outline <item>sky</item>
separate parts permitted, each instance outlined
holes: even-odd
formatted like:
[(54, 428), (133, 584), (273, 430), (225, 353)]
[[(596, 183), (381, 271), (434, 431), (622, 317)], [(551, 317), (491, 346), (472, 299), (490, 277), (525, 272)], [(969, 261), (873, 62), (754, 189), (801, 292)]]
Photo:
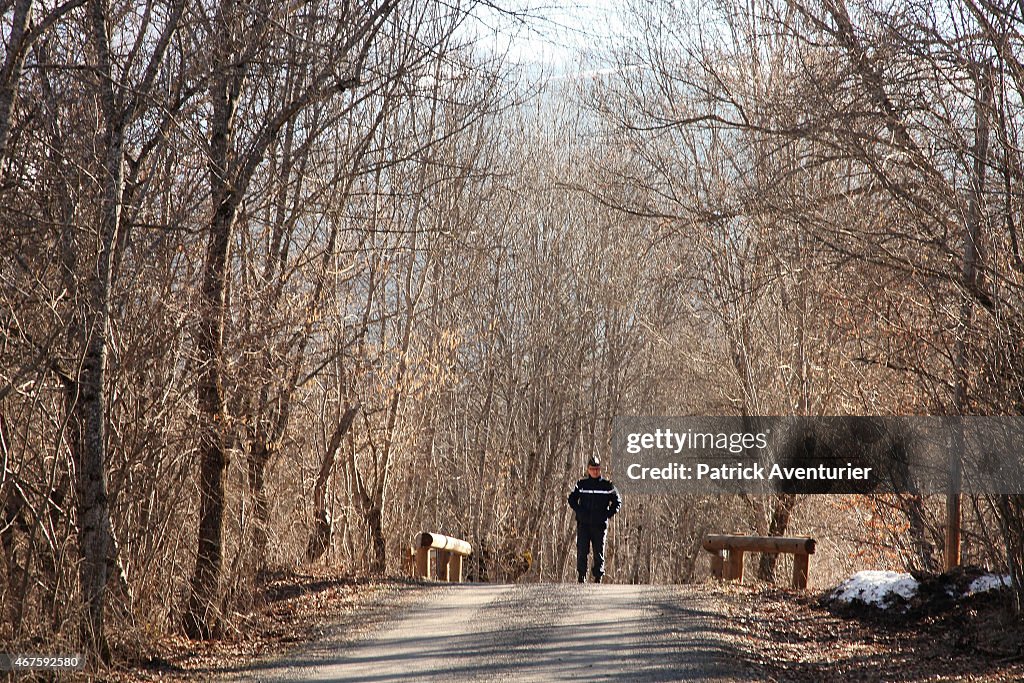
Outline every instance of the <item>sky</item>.
[(478, 31), (479, 45), (504, 55), (512, 63), (541, 66), (556, 73), (576, 68), (581, 54), (585, 51), (600, 50), (622, 27), (617, 11), (626, 3), (609, 0), (517, 0), (511, 3), (501, 3), (502, 8), (511, 7), (511, 12), (499, 12), (490, 8), (481, 8), (471, 30)]

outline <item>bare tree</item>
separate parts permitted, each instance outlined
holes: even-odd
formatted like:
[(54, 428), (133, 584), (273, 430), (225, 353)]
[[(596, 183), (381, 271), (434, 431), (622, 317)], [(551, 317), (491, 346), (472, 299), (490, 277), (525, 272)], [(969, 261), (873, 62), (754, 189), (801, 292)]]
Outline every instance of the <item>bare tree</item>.
[[(212, 213), (201, 297), (201, 315), (196, 337), (199, 365), (198, 399), (203, 425), (200, 435), (200, 514), (197, 562), (191, 583), (189, 605), (183, 621), (186, 633), (193, 638), (208, 638), (216, 631), (218, 594), (223, 561), (222, 533), (225, 508), (224, 476), (231, 439), (224, 383), (224, 330), (228, 314), (229, 253), (241, 205), (272, 144), (286, 125), (313, 105), (348, 92), (359, 84), (380, 31), (396, 8), (396, 2), (340, 7), (338, 18), (326, 23), (315, 9), (272, 5), (254, 6), (223, 0), (214, 10), (203, 15), (210, 43), (209, 178)], [(261, 65), (272, 55), (304, 66), (308, 75), (296, 88), (289, 88), (281, 99), (269, 86)], [(303, 38), (294, 46), (283, 26), (309, 27), (319, 24), (316, 35), (299, 32)]]

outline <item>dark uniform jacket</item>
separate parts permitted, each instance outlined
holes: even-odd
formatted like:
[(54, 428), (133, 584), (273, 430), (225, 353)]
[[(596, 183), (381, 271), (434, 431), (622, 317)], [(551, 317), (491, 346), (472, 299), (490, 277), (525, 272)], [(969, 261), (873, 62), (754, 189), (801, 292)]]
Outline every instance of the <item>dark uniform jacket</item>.
[(597, 524), (604, 525), (619, 509), (621, 505), (621, 499), (618, 492), (612, 482), (602, 477), (597, 478), (587, 477), (578, 481), (575, 488), (568, 496), (568, 503), (575, 513), (578, 522), (586, 524)]

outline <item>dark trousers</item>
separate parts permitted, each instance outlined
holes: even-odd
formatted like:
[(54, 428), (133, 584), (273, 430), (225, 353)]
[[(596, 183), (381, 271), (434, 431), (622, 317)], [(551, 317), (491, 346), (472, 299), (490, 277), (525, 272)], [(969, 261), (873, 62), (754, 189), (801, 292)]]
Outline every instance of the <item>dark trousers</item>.
[(607, 524), (590, 524), (577, 522), (577, 573), (579, 577), (585, 576), (587, 569), (588, 552), (592, 546), (594, 554), (594, 560), (592, 570), (593, 577), (597, 579), (603, 577), (605, 564), (604, 549), (605, 537), (607, 529)]

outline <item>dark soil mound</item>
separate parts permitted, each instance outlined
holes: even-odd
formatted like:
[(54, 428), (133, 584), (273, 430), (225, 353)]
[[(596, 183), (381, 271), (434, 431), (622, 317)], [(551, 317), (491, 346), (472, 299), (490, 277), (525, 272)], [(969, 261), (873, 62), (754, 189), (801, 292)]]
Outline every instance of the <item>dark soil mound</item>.
[(940, 574), (921, 572), (910, 573), (919, 583), (916, 595), (908, 599), (893, 593), (887, 607), (882, 607), (856, 599), (848, 603), (836, 600), (831, 592), (820, 598), (819, 605), (839, 616), (856, 618), (877, 623), (900, 624), (917, 621), (933, 616), (951, 612), (1007, 603), (1008, 589), (997, 589), (967, 596), (968, 589), (975, 580), (990, 572), (980, 567), (965, 565)]

